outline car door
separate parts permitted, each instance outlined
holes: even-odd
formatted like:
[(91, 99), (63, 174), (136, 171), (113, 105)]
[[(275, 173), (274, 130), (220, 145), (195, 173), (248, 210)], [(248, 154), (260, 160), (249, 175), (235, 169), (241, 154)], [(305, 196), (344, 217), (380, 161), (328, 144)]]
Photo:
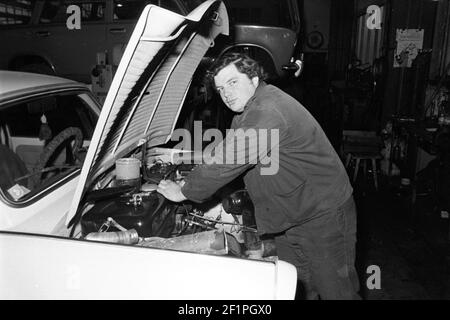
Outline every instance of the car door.
[(7, 45), (3, 44), (0, 51), (0, 69), (8, 69), (15, 58), (20, 55), (30, 55), (33, 51), (32, 45), (33, 37), (33, 19), (40, 7), (36, 5), (37, 1), (36, 0), (26, 1), (2, 1), (0, 4), (0, 39), (7, 39)]
[[(105, 26), (105, 18), (106, 4), (105, 0), (83, 0), (67, 1), (61, 0), (59, 1), (46, 1), (43, 6), (37, 25), (33, 30), (34, 46), (33, 50), (38, 52), (51, 62), (54, 67), (56, 74), (79, 81), (89, 83), (91, 71), (97, 62), (97, 54), (104, 54), (106, 49)], [(71, 11), (68, 14), (67, 8), (72, 5), (77, 6), (80, 10), (80, 29), (71, 28), (71, 23), (67, 24), (68, 20), (74, 18), (76, 14)]]

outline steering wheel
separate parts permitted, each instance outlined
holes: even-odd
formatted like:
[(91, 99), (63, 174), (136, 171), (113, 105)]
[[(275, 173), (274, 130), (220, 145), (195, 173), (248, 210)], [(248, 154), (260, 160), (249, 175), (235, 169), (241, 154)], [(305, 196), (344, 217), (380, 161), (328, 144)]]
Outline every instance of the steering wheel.
[[(80, 160), (78, 154), (79, 151), (82, 146), (83, 142), (83, 137), (81, 129), (74, 127), (68, 127), (62, 131), (51, 140), (44, 149), (36, 166), (35, 172), (38, 173), (31, 178), (34, 186), (36, 186), (41, 183), (42, 174), (37, 174), (45, 169), (49, 161), (53, 159), (54, 154), (62, 145), (66, 144), (67, 149), (66, 154), (66, 163), (70, 157), (70, 164), (75, 164), (76, 159)], [(71, 140), (74, 139), (74, 143), (72, 145)], [(69, 154), (69, 148), (71, 152)]]

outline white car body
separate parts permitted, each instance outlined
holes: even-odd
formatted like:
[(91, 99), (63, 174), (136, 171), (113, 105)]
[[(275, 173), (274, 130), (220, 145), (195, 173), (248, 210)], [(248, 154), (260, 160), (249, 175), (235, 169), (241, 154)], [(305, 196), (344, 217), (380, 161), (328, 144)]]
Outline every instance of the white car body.
[[(83, 213), (83, 196), (96, 187), (99, 178), (114, 165), (115, 161), (145, 143), (150, 147), (163, 144), (170, 138), (189, 86), (192, 74), (207, 48), (219, 33), (228, 33), (228, 19), (225, 7), (220, 1), (209, 0), (185, 17), (151, 4), (144, 9), (123, 56), (100, 114), (81, 172), (77, 169), (69, 180), (54, 187), (48, 195), (28, 206), (8, 205), (0, 193), (0, 211), (0, 299), (282, 299), (294, 299), (296, 287), (296, 268), (289, 263), (275, 259), (257, 260), (226, 256), (85, 240), (75, 231), (75, 238), (68, 235), (77, 225), (77, 216)], [(128, 95), (164, 44), (173, 41), (184, 49), (170, 51), (153, 68), (151, 79), (144, 88), (127, 119), (117, 119), (127, 101)], [(144, 94), (147, 89), (158, 87), (158, 76), (165, 79), (160, 90), (150, 90), (153, 94)], [(206, 25), (209, 29), (209, 34), (193, 32), (200, 29), (204, 31)], [(115, 127), (118, 120), (125, 125)]]

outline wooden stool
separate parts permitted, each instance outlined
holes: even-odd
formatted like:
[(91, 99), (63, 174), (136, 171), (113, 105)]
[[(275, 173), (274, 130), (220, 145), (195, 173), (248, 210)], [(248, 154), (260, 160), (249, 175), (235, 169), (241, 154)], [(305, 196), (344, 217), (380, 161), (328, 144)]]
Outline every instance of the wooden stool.
[(355, 167), (353, 175), (353, 182), (355, 182), (357, 178), (360, 164), (362, 160), (364, 170), (364, 175), (366, 175), (367, 169), (367, 162), (370, 161), (372, 165), (373, 177), (374, 181), (375, 189), (378, 190), (377, 169), (377, 160), (381, 159), (382, 157), (380, 154), (371, 152), (355, 152), (347, 154), (346, 163), (346, 168), (348, 168), (350, 164), (351, 160), (356, 159)]

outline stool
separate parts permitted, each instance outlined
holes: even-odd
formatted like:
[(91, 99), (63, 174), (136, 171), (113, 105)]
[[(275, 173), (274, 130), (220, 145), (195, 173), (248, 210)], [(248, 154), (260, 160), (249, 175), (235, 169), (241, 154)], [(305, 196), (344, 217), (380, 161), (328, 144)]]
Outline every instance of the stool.
[(355, 167), (353, 175), (353, 182), (355, 182), (357, 178), (358, 174), (359, 168), (361, 161), (363, 162), (364, 170), (364, 175), (366, 175), (367, 169), (367, 161), (370, 161), (372, 165), (373, 176), (375, 189), (378, 190), (377, 169), (377, 160), (382, 159), (382, 157), (379, 153), (367, 152), (353, 152), (347, 154), (346, 163), (346, 168), (348, 168), (352, 159), (356, 160)]

